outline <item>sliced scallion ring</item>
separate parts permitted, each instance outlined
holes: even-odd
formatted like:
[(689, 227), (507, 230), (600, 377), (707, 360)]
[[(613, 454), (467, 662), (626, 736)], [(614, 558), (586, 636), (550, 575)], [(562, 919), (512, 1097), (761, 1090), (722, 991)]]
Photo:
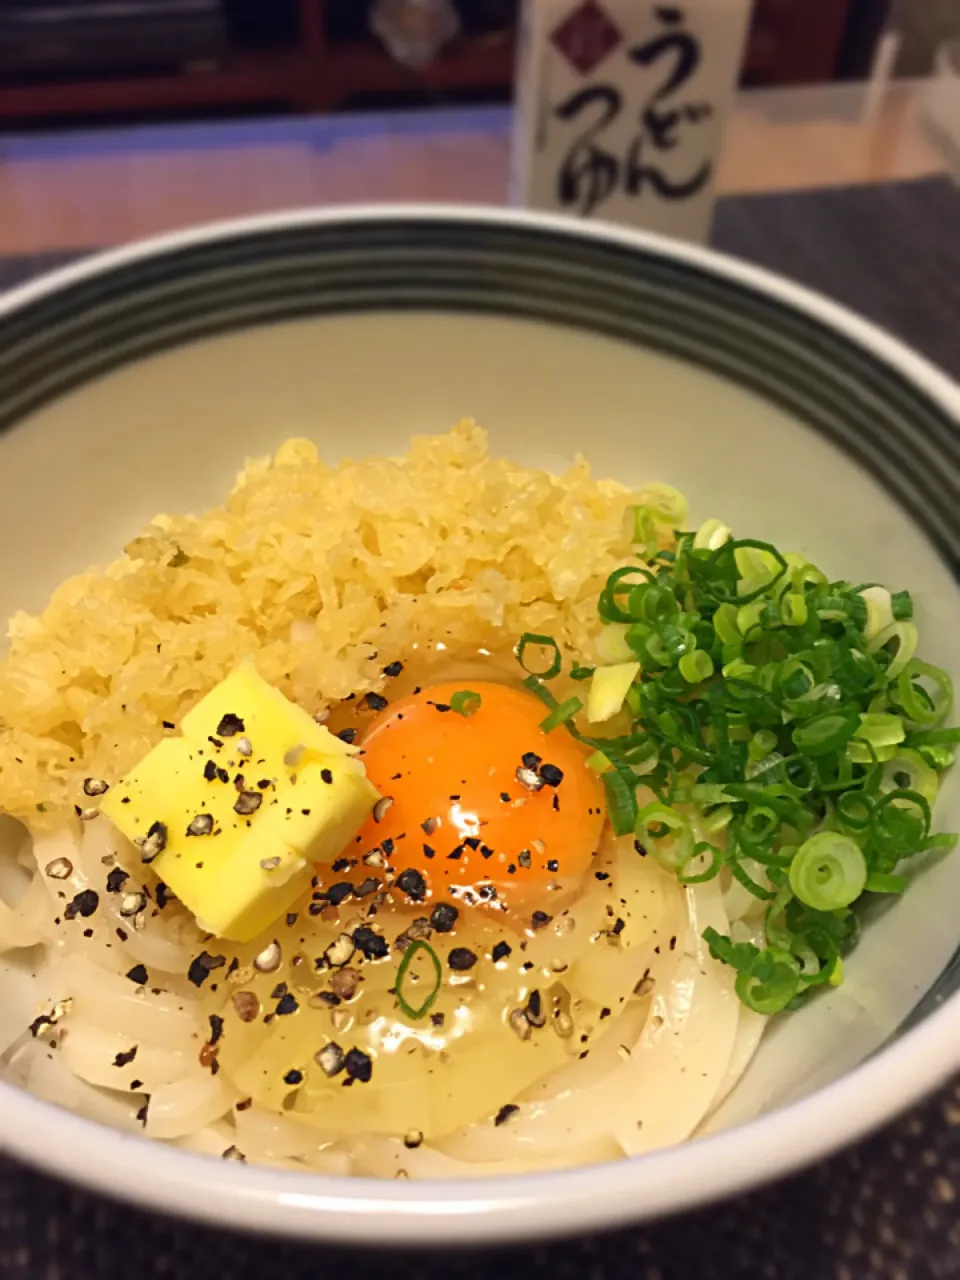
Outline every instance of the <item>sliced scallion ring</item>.
[[(397, 972), (395, 987), (397, 1001), (403, 1013), (409, 1018), (416, 1020), (425, 1016), (434, 1005), (442, 987), (443, 970), (439, 958), (431, 946), (420, 938), (410, 943), (406, 949)], [(417, 955), (421, 952), (429, 956), (434, 970), (434, 984), (422, 1002), (418, 1005), (413, 1004), (406, 998), (405, 987), (410, 967)]]
[[(529, 675), (533, 675), (542, 680), (550, 680), (559, 674), (562, 668), (562, 657), (558, 643), (552, 636), (526, 632), (522, 635), (515, 649), (517, 659), (521, 666)], [(526, 650), (531, 647), (542, 648), (552, 654), (549, 663), (538, 670), (528, 664), (525, 660)]]
[(810, 837), (799, 849), (792, 860), (789, 871), (790, 886), (796, 898), (810, 908), (820, 911), (832, 911), (849, 905), (863, 892), (868, 872), (863, 852), (854, 839), (841, 833), (826, 831)]

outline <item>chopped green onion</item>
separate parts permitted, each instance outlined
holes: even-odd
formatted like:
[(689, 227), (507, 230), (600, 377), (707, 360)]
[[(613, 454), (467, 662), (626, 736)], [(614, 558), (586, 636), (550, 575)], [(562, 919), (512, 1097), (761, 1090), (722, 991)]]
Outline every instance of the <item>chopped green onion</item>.
[(595, 668), (591, 667), (578, 665), (573, 668), (570, 673), (570, 678), (575, 681), (581, 682), (591, 678)]
[(695, 853), (693, 834), (688, 820), (676, 810), (658, 801), (642, 808), (637, 815), (636, 830), (637, 838), (656, 858), (666, 868), (673, 870), (683, 866)]
[(919, 793), (931, 807), (936, 799), (939, 788), (939, 780), (936, 772), (922, 757), (917, 751), (903, 747), (892, 758), (884, 763), (878, 786), (879, 791), (884, 794), (898, 790), (906, 790)]
[[(905, 664), (897, 679), (897, 700), (910, 721), (917, 727), (927, 727), (937, 724), (950, 710), (953, 700), (953, 683), (947, 672), (940, 668), (913, 658)], [(919, 683), (922, 678), (934, 687), (930, 693), (926, 686)]]
[(626, 775), (614, 766), (612, 770), (601, 775), (606, 790), (607, 812), (614, 833), (619, 836), (633, 832), (637, 818), (636, 780), (631, 773), (629, 780)]
[(679, 883), (685, 885), (692, 885), (708, 882), (717, 876), (723, 864), (723, 855), (721, 849), (714, 845), (704, 841), (696, 844), (689, 858), (678, 866), (676, 876)]
[[(536, 673), (523, 682), (550, 710), (544, 725), (563, 724), (592, 751), (587, 764), (603, 777), (611, 823), (618, 835), (632, 833), (686, 885), (714, 878), (722, 868), (753, 896), (767, 904), (760, 947), (705, 932), (714, 955), (737, 970), (736, 989), (743, 1003), (766, 1014), (797, 1006), (814, 988), (843, 981), (843, 956), (856, 944), (859, 924), (855, 903), (864, 891), (900, 893), (906, 883), (898, 864), (919, 853), (937, 854), (952, 847), (958, 837), (931, 833), (931, 812), (942, 773), (960, 746), (960, 729), (937, 729), (951, 708), (952, 684), (947, 673), (916, 658), (918, 639), (910, 593), (831, 580), (804, 558), (752, 539), (737, 539), (717, 520), (693, 532), (674, 532), (669, 547), (664, 527), (680, 520), (680, 511), (646, 491), (628, 514), (628, 534), (647, 544), (647, 564), (628, 564), (609, 574), (599, 600), (598, 668), (574, 667), (575, 679), (592, 679), (587, 709), (591, 719), (605, 693), (604, 719), (619, 715), (620, 736), (586, 739), (570, 717), (577, 700), (559, 704)], [(656, 803), (639, 808), (637, 794), (640, 776)]]
[(859, 593), (867, 608), (867, 620), (862, 629), (865, 640), (871, 641), (895, 621), (892, 608), (890, 594), (883, 586), (871, 585), (860, 589)]
[(867, 878), (865, 885), (865, 891), (870, 892), (898, 895), (903, 893), (909, 882), (907, 877), (900, 875), (877, 873), (871, 873)]
[[(397, 1001), (404, 1015), (415, 1020), (424, 1017), (434, 1005), (442, 987), (442, 966), (437, 954), (427, 942), (419, 939), (410, 943), (406, 949), (398, 969), (395, 987)], [(407, 1000), (404, 990), (407, 974), (414, 959), (420, 951), (429, 956), (434, 970), (434, 985), (420, 1005), (413, 1005)]]
[(611, 760), (600, 750), (596, 750), (585, 761), (586, 766), (595, 772), (602, 774), (613, 768)]
[(553, 709), (549, 715), (541, 722), (540, 727), (543, 732), (548, 733), (570, 720), (582, 709), (584, 704), (579, 697), (571, 697)]
[(859, 724), (860, 716), (856, 713), (829, 712), (805, 722), (793, 730), (792, 739), (798, 751), (811, 757), (815, 757), (835, 752), (845, 745), (854, 734)]
[(901, 717), (889, 714), (872, 714), (868, 713), (860, 716), (860, 724), (853, 737), (868, 743), (876, 750), (886, 747), (896, 746), (904, 740), (906, 733)]
[[(522, 635), (515, 649), (517, 659), (524, 671), (541, 679), (549, 680), (559, 674), (562, 668), (562, 659), (559, 647), (554, 637), (527, 632)], [(545, 649), (552, 652), (552, 658), (549, 664), (541, 670), (535, 670), (525, 662), (525, 652), (531, 646)]]
[(712, 518), (704, 522), (696, 532), (693, 542), (694, 549), (715, 551), (732, 538), (732, 531), (729, 526), (718, 519)]
[(653, 482), (644, 486), (641, 495), (648, 507), (660, 523), (672, 529), (681, 528), (686, 522), (690, 513), (687, 501), (682, 493), (670, 485), (660, 482)]
[(795, 897), (813, 910), (831, 911), (850, 905), (863, 891), (867, 876), (867, 867), (862, 850), (852, 838), (835, 832), (823, 832), (809, 838), (798, 850), (791, 863), (789, 871), (789, 881)]
[(801, 627), (805, 625), (808, 619), (809, 612), (806, 597), (801, 593), (794, 591), (788, 591), (782, 598), (780, 604), (780, 615), (785, 625), (789, 627)]
[(684, 654), (679, 660), (678, 668), (685, 681), (690, 684), (698, 684), (710, 678), (714, 672), (714, 665), (710, 655), (702, 650), (695, 650)]
[(648, 505), (641, 504), (631, 506), (626, 509), (624, 517), (624, 535), (630, 543), (642, 545), (650, 556), (657, 547), (657, 538), (654, 513)]
[(890, 599), (892, 615), (895, 620), (910, 620), (913, 616), (914, 610), (912, 598), (908, 591), (902, 591), (892, 594)]
[(453, 711), (466, 718), (470, 718), (479, 710), (482, 703), (481, 694), (468, 690), (462, 690), (453, 694), (450, 700), (450, 705)]
[(869, 642), (868, 649), (869, 653), (879, 653), (887, 649), (888, 645), (897, 643), (886, 673), (891, 679), (897, 676), (915, 654), (919, 642), (919, 638), (916, 626), (910, 621), (894, 621), (880, 632)]

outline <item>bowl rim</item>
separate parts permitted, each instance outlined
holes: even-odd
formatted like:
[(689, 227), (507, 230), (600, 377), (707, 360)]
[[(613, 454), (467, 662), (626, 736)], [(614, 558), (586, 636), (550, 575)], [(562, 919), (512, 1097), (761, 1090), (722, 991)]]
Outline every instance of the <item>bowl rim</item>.
[[(689, 1209), (785, 1175), (826, 1156), (897, 1115), (960, 1068), (960, 995), (958, 991), (920, 1022), (846, 1074), (804, 1098), (734, 1128), (635, 1159), (561, 1171), (469, 1180), (400, 1182), (329, 1176), (222, 1161), (102, 1126), (0, 1081), (0, 1149), (48, 1172), (146, 1208), (231, 1228), (364, 1245), (433, 1245), (502, 1243), (611, 1227)], [(147, 259), (233, 237), (387, 219), (485, 224), (540, 230), (654, 254), (746, 286), (816, 320), (858, 344), (914, 384), (960, 424), (960, 388), (931, 363), (884, 330), (817, 293), (776, 274), (715, 251), (651, 233), (531, 211), (467, 205), (407, 203), (341, 206), (258, 215), (188, 228), (95, 254), (0, 295), (0, 319), (71, 286)]]

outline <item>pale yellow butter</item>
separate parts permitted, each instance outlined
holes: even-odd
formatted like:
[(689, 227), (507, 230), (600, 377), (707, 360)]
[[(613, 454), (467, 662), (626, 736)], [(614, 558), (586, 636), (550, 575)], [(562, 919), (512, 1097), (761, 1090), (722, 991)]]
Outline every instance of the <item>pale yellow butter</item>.
[(151, 851), (149, 833), (164, 846), (151, 863), (154, 870), (207, 931), (243, 943), (267, 929), (309, 886), (314, 864), (335, 860), (367, 820), (379, 796), (352, 749), (256, 674), (251, 664), (244, 664), (217, 686), (182, 719), (182, 736), (164, 739), (105, 797), (100, 810), (131, 840)]

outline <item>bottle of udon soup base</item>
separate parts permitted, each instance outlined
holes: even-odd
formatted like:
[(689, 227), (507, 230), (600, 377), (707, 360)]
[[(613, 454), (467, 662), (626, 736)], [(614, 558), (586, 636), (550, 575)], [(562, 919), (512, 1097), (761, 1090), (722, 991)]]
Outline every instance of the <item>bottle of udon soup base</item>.
[(690, 240), (705, 241), (709, 232), (715, 196), (716, 173), (725, 120), (737, 90), (752, 0), (693, 0), (677, 5), (646, 0), (524, 0), (519, 50), (510, 198), (514, 203), (576, 216), (616, 221)]

